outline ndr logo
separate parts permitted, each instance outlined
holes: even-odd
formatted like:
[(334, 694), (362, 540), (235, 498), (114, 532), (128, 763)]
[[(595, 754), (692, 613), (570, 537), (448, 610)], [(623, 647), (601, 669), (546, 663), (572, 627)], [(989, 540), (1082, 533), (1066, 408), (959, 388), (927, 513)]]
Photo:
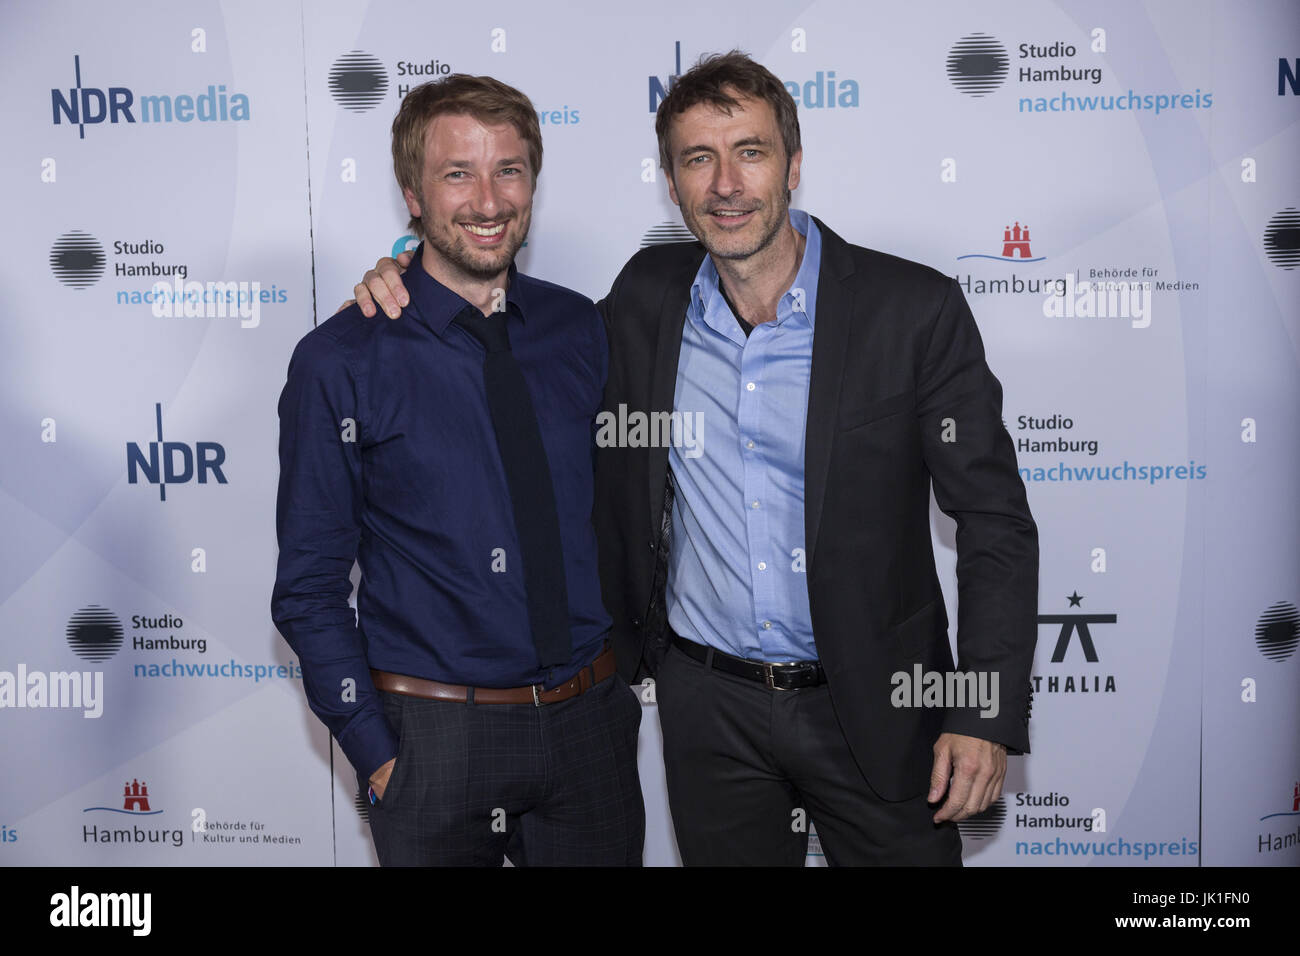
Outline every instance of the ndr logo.
[(156, 407), (157, 441), (147, 442), (148, 452), (147, 458), (138, 443), (127, 442), (128, 483), (137, 484), (141, 473), (148, 482), (159, 486), (160, 500), (165, 501), (166, 484), (187, 483), (196, 478), (200, 484), (208, 483), (210, 472), (220, 484), (226, 484), (227, 480), (221, 469), (226, 454), (222, 445), (215, 442), (197, 442), (193, 447), (183, 442), (163, 441), (161, 406), (159, 402)]
[[(859, 106), (859, 83), (851, 79), (837, 80), (835, 71), (816, 71), (814, 78), (801, 84), (794, 81), (784, 81), (784, 85), (795, 101), (796, 105), (808, 109), (831, 108), (855, 108)], [(681, 41), (676, 41), (675, 46), (675, 72), (664, 80), (654, 75), (648, 76), (648, 92), (649, 112), (656, 113), (659, 104), (666, 96), (681, 73)]]
[[(123, 87), (96, 88), (82, 86), (79, 54), (74, 56), (75, 87), (65, 90), (58, 88), (51, 88), (53, 124), (60, 125), (65, 121), (79, 128), (80, 138), (84, 139), (85, 125), (103, 123), (137, 123), (135, 114), (136, 98), (131, 89)], [(249, 97), (242, 93), (227, 94), (225, 85), (207, 85), (206, 92), (195, 95), (183, 94), (171, 95), (161, 94), (141, 96), (138, 103), (140, 122), (150, 123), (247, 121), (250, 115)]]

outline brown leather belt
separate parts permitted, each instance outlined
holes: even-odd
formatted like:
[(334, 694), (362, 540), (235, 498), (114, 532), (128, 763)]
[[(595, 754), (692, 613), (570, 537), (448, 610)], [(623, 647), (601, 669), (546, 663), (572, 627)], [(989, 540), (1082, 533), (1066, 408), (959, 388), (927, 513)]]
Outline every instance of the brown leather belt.
[(612, 647), (607, 649), (567, 681), (551, 689), (543, 690), (539, 684), (513, 688), (481, 688), (450, 684), (372, 669), (370, 673), (376, 688), (383, 691), (445, 702), (468, 703), (471, 699), (476, 704), (531, 704), (538, 706), (560, 702), (582, 694), (614, 674), (616, 669)]

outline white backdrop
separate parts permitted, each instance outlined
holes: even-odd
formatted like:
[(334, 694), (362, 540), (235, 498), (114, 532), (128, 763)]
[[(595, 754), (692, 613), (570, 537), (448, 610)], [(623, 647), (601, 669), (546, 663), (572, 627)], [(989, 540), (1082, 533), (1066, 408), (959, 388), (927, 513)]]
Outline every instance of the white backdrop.
[[(1042, 559), (1031, 756), (1012, 759), (1003, 801), (963, 827), (967, 865), (1300, 864), (1300, 535), (1294, 476), (1300, 466), (1299, 90), (1300, 10), (1294, 2), (744, 3), (708, 9), (675, 0), (645, 8), (507, 1), (475, 10), (418, 2), (189, 2), (173, 5), (60, 2), (2, 7), (4, 290), (0, 598), (0, 864), (374, 864), (353, 772), (305, 704), (297, 662), (268, 618), (275, 564), (276, 404), (293, 344), (337, 307), (373, 260), (405, 245), (406, 214), (391, 172), (389, 125), (404, 89), (445, 72), (489, 73), (526, 91), (541, 117), (546, 155), (521, 269), (600, 298), (627, 257), (681, 223), (656, 172), (655, 94), (702, 53), (741, 47), (788, 81), (799, 101), (805, 156), (796, 202), (852, 241), (930, 264), (960, 280), (980, 325), (1040, 532)], [(675, 864), (652, 689), (646, 687), (640, 763), (648, 810), (646, 864)], [(244, 299), (155, 305), (145, 293), (176, 280)], [(955, 559), (951, 521), (935, 510), (934, 533), (952, 621)], [(1123, 294), (1089, 303), (1080, 281), (1130, 282)]]

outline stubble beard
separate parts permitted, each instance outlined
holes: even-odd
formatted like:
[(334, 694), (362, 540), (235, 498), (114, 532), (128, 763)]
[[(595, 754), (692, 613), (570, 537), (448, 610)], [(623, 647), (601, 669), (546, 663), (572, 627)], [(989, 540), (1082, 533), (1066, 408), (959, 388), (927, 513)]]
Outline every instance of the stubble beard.
[[(716, 247), (712, 244), (709, 232), (702, 224), (713, 219), (709, 210), (703, 211), (698, 218), (693, 216), (688, 220), (684, 217), (685, 223), (688, 228), (705, 247), (709, 254), (715, 258), (729, 260), (742, 260), (750, 258), (767, 248), (776, 240), (789, 217), (787, 199), (778, 200), (776, 213), (766, 231), (751, 247), (731, 248)], [(723, 204), (713, 203), (710, 208), (717, 208)], [(760, 212), (766, 207), (760, 206), (755, 210)]]
[(522, 222), (522, 228), (517, 236), (500, 249), (492, 252), (474, 248), (464, 236), (457, 221), (445, 229), (432, 230), (425, 228), (426, 241), (452, 266), (471, 279), (482, 281), (493, 279), (509, 268), (527, 236), (530, 225), (530, 211), (520, 215), (513, 209), (506, 221), (506, 232), (508, 236), (515, 221)]

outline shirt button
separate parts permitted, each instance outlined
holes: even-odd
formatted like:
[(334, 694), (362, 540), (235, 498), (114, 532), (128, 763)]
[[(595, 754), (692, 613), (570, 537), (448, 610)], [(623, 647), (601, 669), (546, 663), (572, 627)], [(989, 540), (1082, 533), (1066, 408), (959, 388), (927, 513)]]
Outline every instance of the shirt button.
[(752, 440), (748, 440), (746, 443), (746, 447), (749, 449), (753, 449), (755, 446), (755, 442)]
[(771, 621), (764, 621), (762, 624), (762, 628), (766, 630), (771, 628)]
[(757, 566), (759, 571), (765, 571), (767, 566), (765, 562), (760, 561)]
[(756, 386), (754, 382), (750, 382), (746, 384), (746, 390), (751, 392), (755, 390)]
[(751, 508), (754, 509), (758, 509), (759, 507), (759, 502), (758, 500), (754, 500), (751, 504)]

